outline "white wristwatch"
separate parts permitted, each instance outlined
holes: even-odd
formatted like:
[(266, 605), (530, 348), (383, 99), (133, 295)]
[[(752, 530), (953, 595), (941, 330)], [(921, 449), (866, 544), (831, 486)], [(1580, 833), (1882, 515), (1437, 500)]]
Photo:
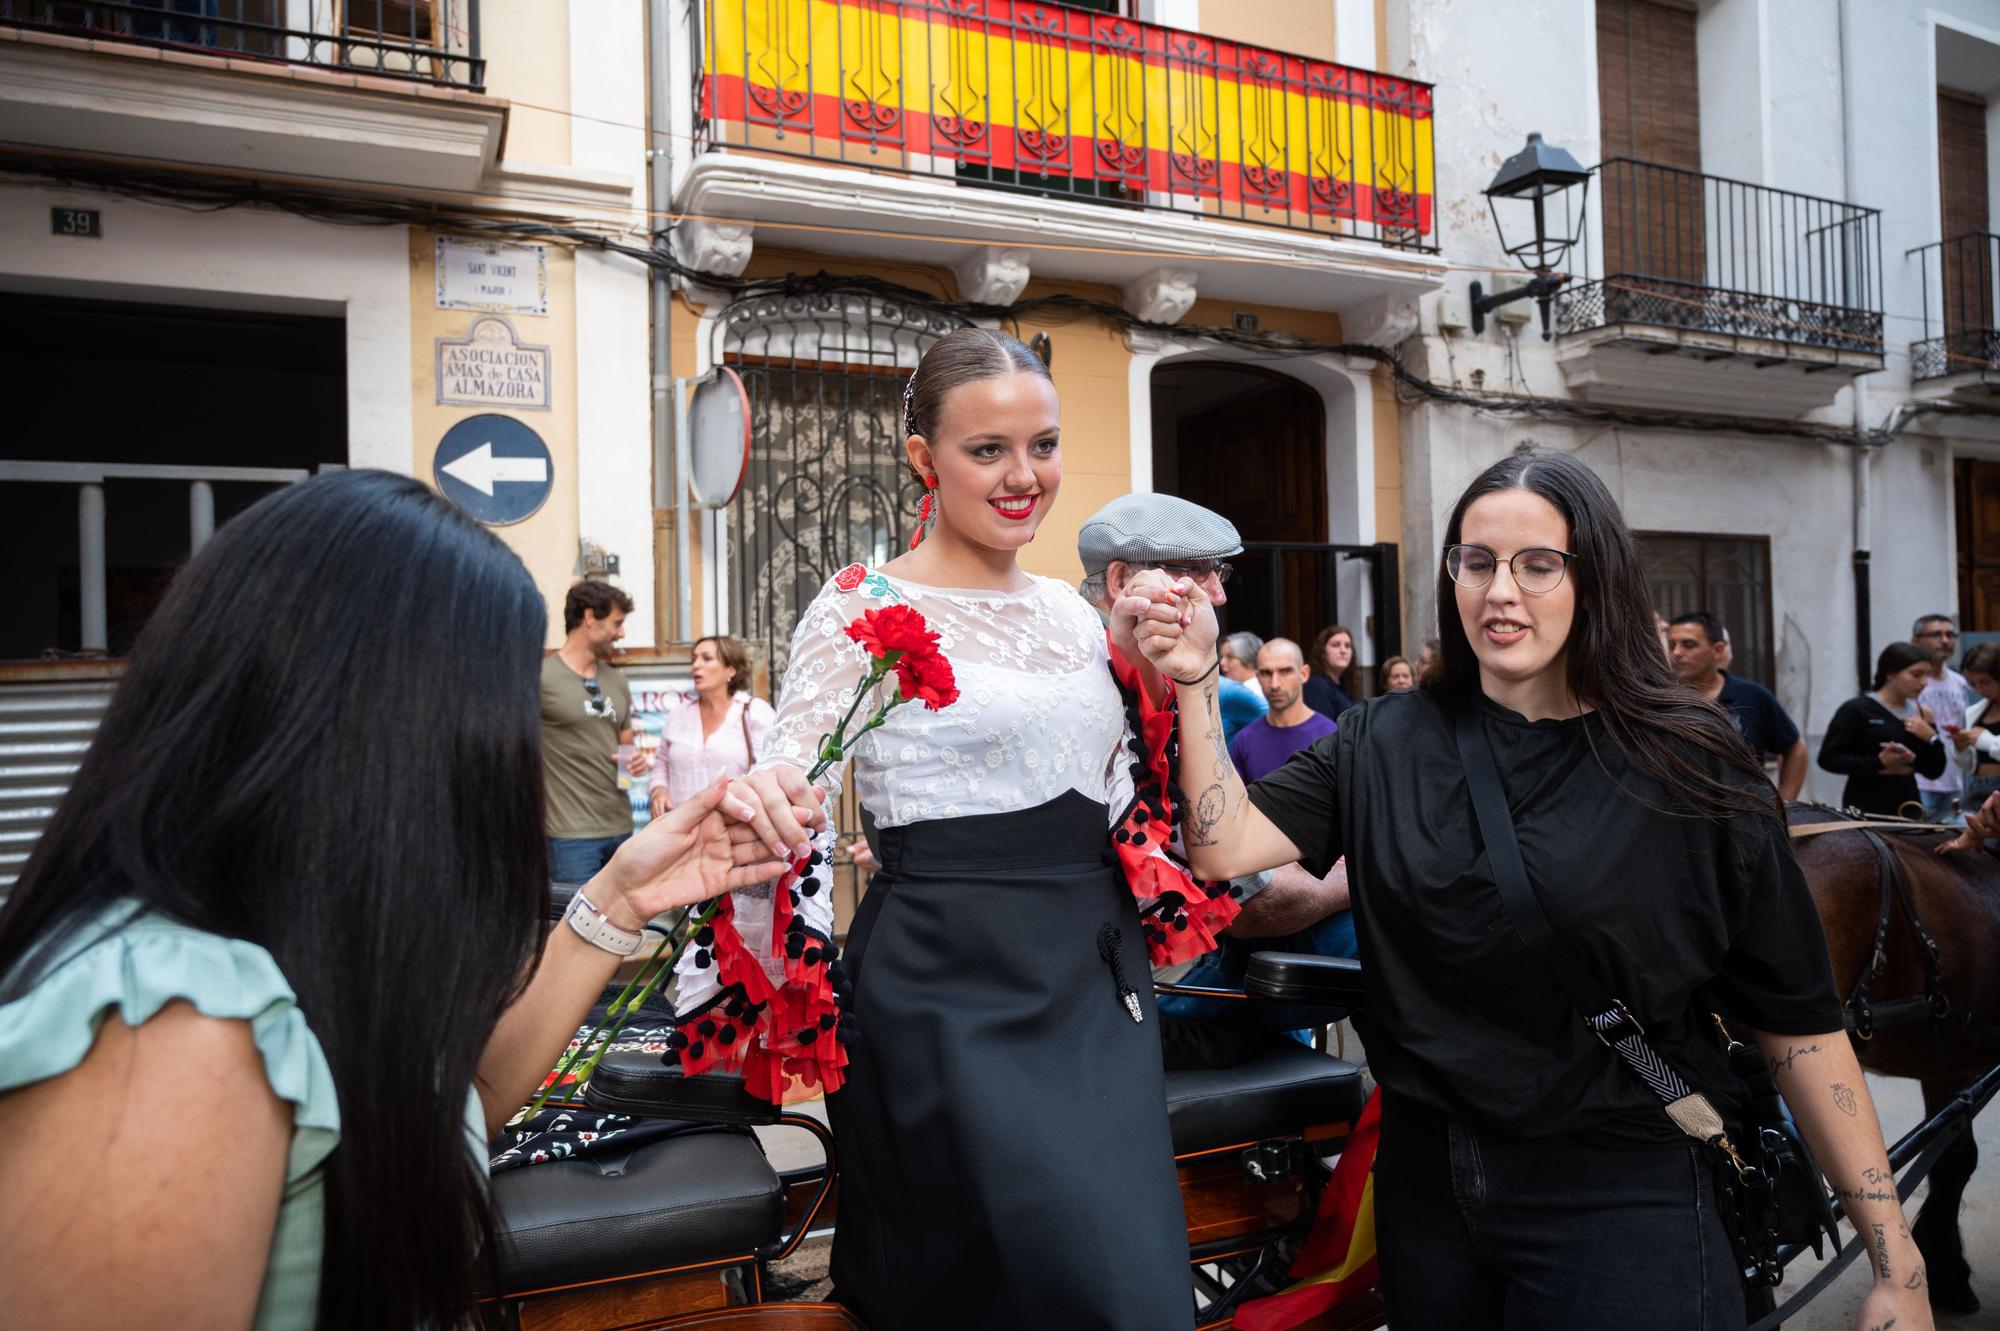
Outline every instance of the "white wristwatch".
[(614, 923), (591, 903), (581, 890), (572, 899), (563, 918), (584, 941), (622, 958), (633, 956), (642, 945), (645, 933), (625, 930)]

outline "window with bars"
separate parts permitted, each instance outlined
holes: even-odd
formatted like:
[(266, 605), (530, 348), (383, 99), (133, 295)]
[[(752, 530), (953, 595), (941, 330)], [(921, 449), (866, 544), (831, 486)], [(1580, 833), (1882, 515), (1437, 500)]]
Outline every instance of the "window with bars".
[(1640, 533), (1637, 537), (1640, 557), (1655, 609), (1668, 618), (1690, 611), (1705, 611), (1719, 617), (1728, 632), (1734, 658), (1730, 673), (1776, 689), (1770, 580), (1770, 545), (1767, 537), (1681, 533)]

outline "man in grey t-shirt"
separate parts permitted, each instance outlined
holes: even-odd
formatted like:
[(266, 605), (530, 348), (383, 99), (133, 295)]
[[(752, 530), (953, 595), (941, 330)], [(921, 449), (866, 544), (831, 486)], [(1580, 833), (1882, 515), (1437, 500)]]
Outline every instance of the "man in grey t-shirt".
[[(565, 597), (565, 642), (542, 662), (540, 692), (545, 776), (546, 828), (552, 882), (583, 884), (593, 877), (634, 829), (629, 795), (617, 785), (617, 749), (632, 740), (630, 691), (623, 674), (608, 663), (634, 603), (624, 591), (601, 580), (585, 579), (572, 586)], [(634, 754), (632, 775), (644, 773), (644, 759)]]
[[(1955, 620), (1949, 615), (1931, 614), (1918, 617), (1913, 624), (1912, 641), (1932, 656), (1933, 676), (1917, 700), (1922, 706), (1929, 708), (1941, 733), (1954, 734), (1962, 725), (1967, 708), (1976, 696), (1964, 677), (1945, 663), (1957, 652), (1959, 636)], [(1956, 822), (1963, 818), (1957, 807), (1962, 788), (1962, 757), (1957, 755), (1938, 778), (1918, 776), (1917, 781), (1926, 817), (1934, 822)]]

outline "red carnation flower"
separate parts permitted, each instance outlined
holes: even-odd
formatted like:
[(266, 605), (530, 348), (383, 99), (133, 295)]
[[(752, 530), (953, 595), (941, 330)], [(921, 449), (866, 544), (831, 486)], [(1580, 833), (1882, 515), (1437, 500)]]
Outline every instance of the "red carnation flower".
[(952, 667), (946, 658), (934, 652), (908, 654), (898, 661), (896, 669), (901, 696), (906, 700), (920, 701), (931, 710), (939, 710), (954, 703), (959, 696)]
[(934, 653), (938, 644), (938, 635), (929, 629), (923, 615), (911, 608), (900, 604), (867, 611), (847, 626), (846, 634), (878, 659), (901, 653), (924, 655)]
[(834, 578), (835, 587), (843, 593), (852, 592), (859, 586), (866, 576), (866, 569), (861, 563), (854, 563), (841, 570)]

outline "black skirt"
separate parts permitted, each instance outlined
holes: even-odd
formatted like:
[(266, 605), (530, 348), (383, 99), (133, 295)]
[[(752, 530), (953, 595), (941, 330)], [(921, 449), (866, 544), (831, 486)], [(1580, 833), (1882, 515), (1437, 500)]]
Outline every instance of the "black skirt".
[[(1036, 1327), (1048, 1331), (1178, 1331), (1194, 1324), (1186, 1232), (1165, 1110), (1158, 1021), (1134, 902), (1109, 850), (1107, 808), (1073, 791), (1036, 809), (869, 830), (880, 869), (861, 905), (846, 944), (845, 965), (853, 985), (846, 1087), (828, 1100), (842, 1174), (832, 1272), (836, 1293), (875, 1331)], [(1107, 924), (1118, 932), (1120, 968), (1136, 993), (1144, 1021), (1134, 1022), (1098, 941)]]

